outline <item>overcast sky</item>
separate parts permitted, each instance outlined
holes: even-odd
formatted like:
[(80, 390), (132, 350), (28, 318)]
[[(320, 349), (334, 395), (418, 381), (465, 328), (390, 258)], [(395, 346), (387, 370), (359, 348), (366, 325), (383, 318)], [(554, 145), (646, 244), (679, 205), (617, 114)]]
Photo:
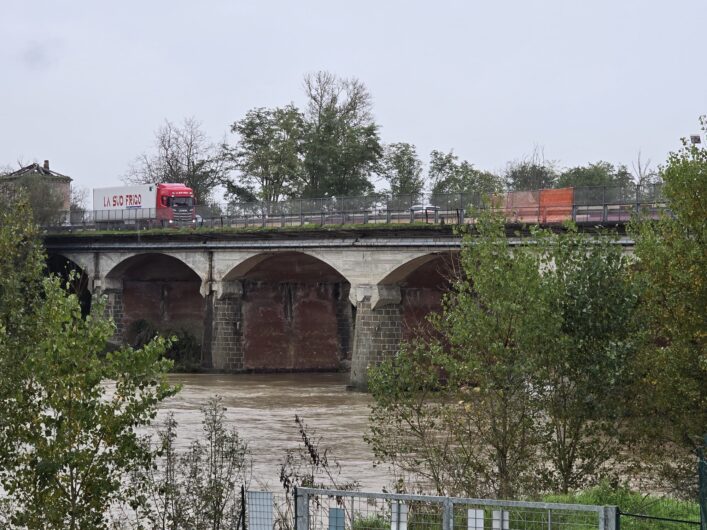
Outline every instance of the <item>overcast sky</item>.
[(600, 160), (631, 165), (639, 151), (656, 164), (679, 145), (678, 139), (698, 130), (697, 117), (707, 112), (707, 0), (389, 1), (357, 1), (113, 0), (0, 0), (0, 166), (49, 159), (52, 169), (72, 176), (78, 186), (89, 188), (119, 184), (132, 159), (150, 147), (155, 131), (166, 118), (175, 122), (194, 115), (214, 142), (220, 140), (233, 122), (253, 107), (303, 103), (302, 75), (321, 69), (365, 82), (374, 97), (374, 113), (384, 142), (412, 142), (425, 161), (432, 149), (451, 150), (483, 169), (501, 171), (507, 163), (542, 147), (547, 158), (567, 167)]

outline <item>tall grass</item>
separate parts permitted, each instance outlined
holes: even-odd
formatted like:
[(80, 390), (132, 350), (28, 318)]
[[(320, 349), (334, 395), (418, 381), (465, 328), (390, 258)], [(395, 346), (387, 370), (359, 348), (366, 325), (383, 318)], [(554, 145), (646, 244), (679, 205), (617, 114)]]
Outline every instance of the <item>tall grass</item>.
[[(604, 483), (598, 486), (577, 493), (565, 495), (547, 495), (542, 498), (547, 502), (612, 506), (618, 506), (620, 511), (625, 514), (633, 514), (665, 519), (694, 522), (699, 523), (700, 519), (699, 504), (695, 502), (681, 500), (639, 493), (623, 487), (613, 487), (608, 484)], [(621, 519), (621, 530), (644, 530), (680, 528), (686, 529), (699, 527), (689, 524), (639, 518), (624, 515)]]

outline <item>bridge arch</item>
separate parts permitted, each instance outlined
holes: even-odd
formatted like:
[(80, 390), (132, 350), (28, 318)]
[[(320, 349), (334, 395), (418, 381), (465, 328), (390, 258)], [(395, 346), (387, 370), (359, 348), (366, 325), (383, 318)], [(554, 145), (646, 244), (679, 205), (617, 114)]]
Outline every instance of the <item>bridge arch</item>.
[[(349, 283), (353, 283), (349, 277), (348, 271), (342, 265), (340, 256), (327, 253), (300, 249), (293, 250), (287, 249), (254, 253), (243, 259), (223, 274), (222, 279), (226, 281), (237, 280), (245, 277), (250, 274), (252, 270), (257, 270), (261, 263), (267, 260), (292, 258), (294, 256), (307, 256), (316, 261), (307, 260), (310, 265), (316, 262), (320, 264), (321, 271), (330, 269)], [(294, 266), (303, 265), (302, 260), (298, 259)]]
[(397, 266), (389, 267), (380, 277), (379, 282), (357, 293), (356, 343), (354, 349), (350, 381), (354, 388), (365, 389), (367, 385), (367, 375), (369, 367), (397, 354), (401, 340), (411, 340), (434, 332), (427, 318), (429, 314), (441, 310), (444, 293), (450, 289), (452, 283), (451, 279), (458, 267), (459, 257), (458, 251), (435, 252), (427, 250), (426, 252), (408, 253), (408, 258), (397, 262)]
[(83, 316), (85, 316), (90, 312), (92, 296), (91, 295), (91, 279), (88, 271), (80, 264), (76, 262), (66, 255), (58, 253), (50, 253), (47, 257), (46, 267), (47, 273), (57, 275), (61, 280), (63, 285), (67, 287), (70, 292), (77, 295)]
[(109, 309), (116, 323), (119, 338), (130, 343), (138, 341), (138, 336), (144, 328), (167, 332), (176, 333), (183, 337), (184, 342), (193, 342), (195, 349), (200, 349), (203, 339), (206, 310), (206, 302), (202, 294), (203, 278), (190, 264), (176, 256), (159, 252), (146, 252), (125, 256), (109, 270), (105, 276), (104, 289), (109, 296)]
[(423, 334), (428, 333), (431, 329), (428, 319), (428, 314), (442, 311), (442, 301), (444, 294), (450, 290), (455, 277), (460, 273), (459, 251), (446, 251), (429, 253), (410, 260), (392, 271), (380, 281), (381, 285), (395, 284), (400, 288), (401, 339), (409, 340)]
[[(223, 275), (222, 283), (238, 282), (239, 288), (224, 289), (223, 293), (230, 293), (231, 302), (216, 302), (215, 313), (219, 313), (218, 305), (229, 304), (228, 310), (238, 323), (235, 332), (240, 343), (240, 361), (242, 369), (256, 371), (289, 370), (336, 370), (350, 358), (353, 338), (353, 316), (355, 310), (349, 300), (350, 283), (336, 268), (326, 261), (299, 249), (254, 254), (239, 262)], [(226, 336), (220, 328), (214, 334), (217, 341)], [(224, 364), (224, 360), (214, 360), (215, 368)], [(234, 291), (239, 301), (233, 302)]]
[(116, 254), (103, 254), (100, 268), (105, 271), (103, 277), (110, 280), (119, 280), (124, 274), (126, 270), (135, 266), (136, 260), (143, 264), (156, 260), (167, 258), (169, 263), (174, 264), (178, 262), (185, 267), (189, 269), (205, 284), (208, 280), (208, 259), (199, 253), (175, 252), (166, 252), (154, 251), (152, 252), (124, 253)]

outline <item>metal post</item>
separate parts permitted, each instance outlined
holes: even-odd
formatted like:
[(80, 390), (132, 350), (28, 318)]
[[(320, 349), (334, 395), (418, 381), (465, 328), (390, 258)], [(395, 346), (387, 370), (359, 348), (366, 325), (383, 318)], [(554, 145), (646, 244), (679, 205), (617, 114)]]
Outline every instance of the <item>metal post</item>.
[(604, 506), (602, 511), (599, 513), (600, 517), (599, 524), (599, 530), (618, 530), (620, 524), (619, 519), (619, 510), (617, 506)]
[(300, 494), (296, 488), (294, 492), (295, 500), (295, 530), (309, 530), (309, 494)]
[(241, 526), (241, 530), (247, 530), (246, 515), (246, 505), (245, 486), (241, 484), (241, 519), (242, 523)]
[(701, 523), (700, 528), (702, 530), (707, 530), (707, 460), (705, 460), (705, 448), (707, 448), (707, 433), (703, 439), (704, 445), (698, 449), (698, 472), (700, 519)]
[(454, 506), (451, 498), (447, 497), (444, 501), (443, 508), (443, 519), (442, 530), (453, 530)]

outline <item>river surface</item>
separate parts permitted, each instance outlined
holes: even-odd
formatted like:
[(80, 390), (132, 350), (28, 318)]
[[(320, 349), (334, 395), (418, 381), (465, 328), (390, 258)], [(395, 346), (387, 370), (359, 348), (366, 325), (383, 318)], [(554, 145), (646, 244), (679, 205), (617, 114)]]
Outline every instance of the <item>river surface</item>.
[(373, 468), (373, 454), (363, 439), (367, 426), (370, 396), (362, 393), (347, 391), (348, 374), (313, 373), (309, 374), (271, 374), (239, 375), (203, 374), (176, 374), (170, 376), (171, 382), (182, 384), (182, 390), (175, 396), (163, 402), (157, 421), (163, 420), (168, 411), (173, 412), (178, 425), (178, 447), (184, 450), (193, 440), (203, 437), (201, 409), (212, 396), (220, 395), (226, 410), (227, 426), (236, 428), (239, 434), (249, 445), (253, 460), (253, 485), (260, 485), (275, 489), (279, 488), (280, 465), (288, 450), (297, 448), (301, 441), (294, 414), (299, 415), (308, 426), (308, 434), (321, 438), (321, 448), (329, 447), (330, 454), (341, 464), (341, 480), (358, 480), (364, 490), (375, 491), (390, 485), (391, 480), (384, 466)]

